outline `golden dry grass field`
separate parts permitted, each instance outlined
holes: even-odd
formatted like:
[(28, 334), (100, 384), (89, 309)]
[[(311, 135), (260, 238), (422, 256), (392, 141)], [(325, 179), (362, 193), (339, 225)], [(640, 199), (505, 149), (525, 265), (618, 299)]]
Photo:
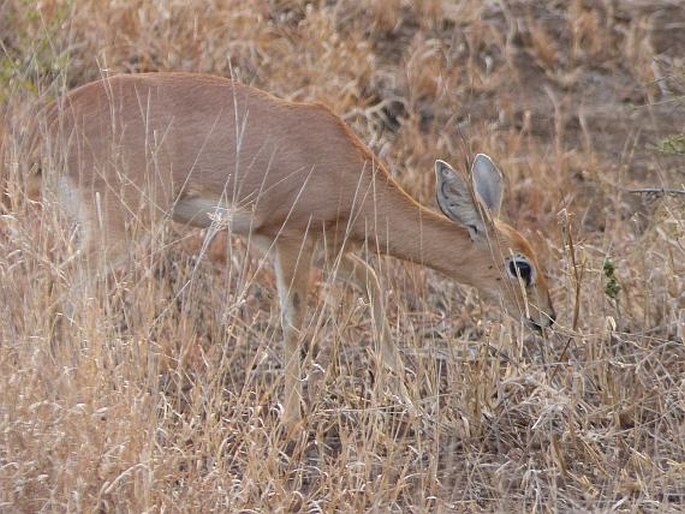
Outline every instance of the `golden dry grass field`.
[[(685, 506), (685, 7), (680, 1), (636, 0), (450, 0), (279, 0), (116, 0), (0, 0), (0, 178), (3, 194), (0, 210), (0, 512), (684, 512)], [(29, 166), (27, 133), (35, 106), (79, 85), (111, 74), (166, 70), (205, 72), (234, 78), (287, 99), (324, 102), (343, 118), (415, 198), (433, 207), (433, 161), (439, 157), (460, 166), (477, 152), (491, 154), (507, 176), (506, 217), (533, 241), (548, 271), (559, 320), (541, 336), (525, 328), (469, 289), (421, 267), (386, 258), (375, 260), (387, 298), (387, 316), (408, 371), (405, 384), (415, 409), (410, 410), (377, 379), (369, 308), (357, 293), (313, 276), (305, 332), (311, 344), (304, 364), (307, 413), (301, 433), (289, 440), (279, 419), (283, 389), (282, 340), (273, 268), (245, 251), (244, 242), (219, 238), (202, 253), (203, 233), (170, 226), (164, 243), (131, 249), (133, 265), (117, 272), (70, 325), (60, 322), (59, 304), (69, 286), (64, 264), (73, 252), (73, 228), (51, 197), (25, 197)]]

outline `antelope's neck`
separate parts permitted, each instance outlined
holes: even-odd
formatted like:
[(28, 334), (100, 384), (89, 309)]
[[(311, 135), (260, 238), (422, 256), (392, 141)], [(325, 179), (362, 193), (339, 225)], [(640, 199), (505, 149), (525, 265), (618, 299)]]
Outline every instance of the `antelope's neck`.
[(357, 236), (376, 245), (377, 251), (396, 258), (426, 266), (442, 273), (462, 283), (478, 287), (482, 273), (478, 270), (483, 267), (487, 269), (490, 263), (483, 262), (482, 253), (472, 241), (466, 228), (451, 221), (447, 218), (418, 204), (389, 177), (386, 182), (378, 185), (373, 202), (365, 202), (364, 226), (358, 228), (364, 231)]

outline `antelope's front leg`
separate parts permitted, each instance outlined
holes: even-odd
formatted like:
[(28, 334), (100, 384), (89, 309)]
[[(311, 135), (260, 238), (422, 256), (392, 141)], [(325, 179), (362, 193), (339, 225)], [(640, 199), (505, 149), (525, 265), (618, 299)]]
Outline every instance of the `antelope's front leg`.
[(393, 341), (385, 310), (383, 292), (377, 275), (373, 268), (363, 259), (351, 253), (345, 253), (339, 261), (335, 274), (336, 280), (350, 284), (364, 294), (370, 302), (372, 319), (375, 333), (377, 355), (381, 356), (381, 362), (399, 377), (404, 377), (404, 366), (396, 346)]
[(302, 323), (306, 309), (307, 295), (310, 276), (311, 261), (314, 247), (310, 241), (277, 241), (275, 265), (279, 298), (281, 311), (281, 320), (285, 343), (284, 348), (285, 378), (284, 424), (291, 429), (301, 418), (302, 382), (301, 363)]
[(363, 258), (351, 253), (347, 253), (342, 256), (335, 271), (335, 279), (351, 284), (365, 294), (371, 304), (371, 312), (375, 331), (376, 349), (376, 355), (380, 356), (380, 363), (392, 371), (393, 375), (387, 383), (393, 392), (403, 403), (410, 412), (415, 415), (417, 411), (405, 384), (405, 368), (398, 350), (392, 338), (391, 331), (387, 319), (384, 303), (384, 295), (377, 275), (373, 268)]

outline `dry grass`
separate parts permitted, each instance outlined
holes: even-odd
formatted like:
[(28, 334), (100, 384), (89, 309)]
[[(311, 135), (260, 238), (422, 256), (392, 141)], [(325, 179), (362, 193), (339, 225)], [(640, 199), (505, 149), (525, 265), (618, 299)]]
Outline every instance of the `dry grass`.
[[(97, 2), (90, 0), (30, 2), (0, 1), (0, 108), (3, 112), (1, 178), (5, 191), (0, 229), (0, 511), (202, 512), (207, 511), (683, 511), (685, 499), (685, 196), (629, 193), (635, 187), (684, 189), (683, 155), (667, 155), (656, 150), (665, 137), (683, 131), (685, 10), (675, 2), (510, 2), (370, 0), (366, 2), (233, 1)], [(439, 156), (459, 163), (476, 150), (493, 154), (509, 178), (506, 212), (540, 247), (551, 276), (560, 323), (544, 340), (523, 330), (473, 294), (432, 272), (386, 259), (379, 263), (389, 296), (387, 313), (411, 374), (406, 383), (419, 411), (413, 416), (374, 379), (370, 311), (352, 295), (315, 277), (307, 330), (315, 344), (306, 361), (309, 413), (304, 431), (296, 442), (285, 439), (278, 416), (282, 385), (278, 312), (272, 270), (244, 252), (241, 242), (217, 241), (205, 259), (197, 259), (198, 236), (173, 230), (156, 246), (133, 251), (135, 265), (111, 278), (110, 288), (91, 298), (75, 326), (61, 326), (55, 308), (68, 286), (62, 265), (72, 251), (68, 225), (48, 197), (39, 205), (22, 197), (26, 167), (25, 129), (34, 103), (106, 73), (183, 69), (229, 75), (287, 98), (321, 100), (331, 105), (390, 166), (402, 184), (422, 201), (432, 202), (432, 160)]]

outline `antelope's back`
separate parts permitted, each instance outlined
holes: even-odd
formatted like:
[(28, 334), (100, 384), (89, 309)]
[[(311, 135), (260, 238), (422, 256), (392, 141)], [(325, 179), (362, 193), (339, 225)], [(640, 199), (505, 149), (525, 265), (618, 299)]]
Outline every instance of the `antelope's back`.
[[(269, 216), (276, 224), (293, 215), (292, 206), (306, 194), (319, 202), (316, 211), (326, 218), (336, 217), (340, 212), (327, 212), (333, 207), (351, 203), (365, 161), (368, 157), (367, 151), (345, 125), (327, 109), (317, 105), (287, 102), (250, 87), (215, 76), (175, 73), (154, 73), (116, 76), (87, 84), (68, 93), (47, 111), (51, 155), (73, 184), (84, 190), (110, 191), (135, 212), (151, 200), (160, 211), (167, 210), (179, 198), (196, 196), (225, 201), (245, 207), (268, 206)], [(350, 171), (357, 175), (349, 180)]]
[(47, 110), (48, 146), (50, 155), (70, 178), (82, 186), (98, 186), (115, 182), (129, 182), (147, 190), (154, 184), (170, 193), (189, 180), (207, 182), (213, 179), (225, 183), (225, 177), (213, 177), (215, 171), (236, 161), (236, 144), (233, 99), (239, 92), (230, 81), (192, 76), (182, 76), (158, 74), (122, 75), (90, 83), (73, 90), (57, 101)]

